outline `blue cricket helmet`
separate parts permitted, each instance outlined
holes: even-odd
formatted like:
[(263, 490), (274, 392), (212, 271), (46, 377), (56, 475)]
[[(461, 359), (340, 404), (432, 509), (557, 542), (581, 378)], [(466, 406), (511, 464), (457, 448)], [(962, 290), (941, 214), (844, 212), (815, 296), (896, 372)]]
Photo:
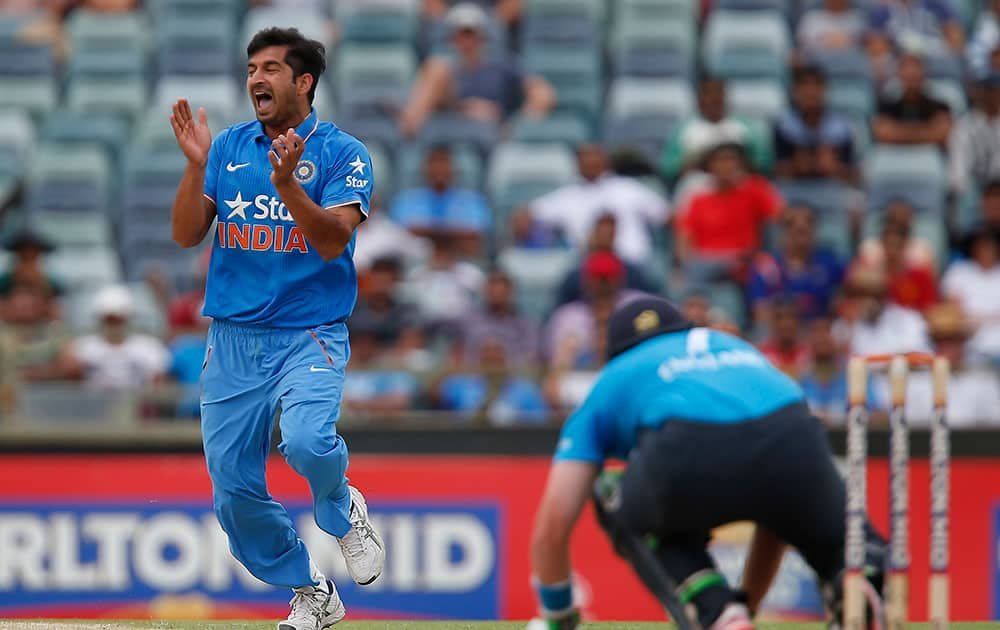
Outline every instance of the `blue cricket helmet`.
[(611, 315), (608, 326), (607, 356), (609, 360), (651, 338), (664, 334), (691, 329), (694, 325), (685, 319), (677, 307), (666, 299), (650, 295), (633, 298), (619, 307)]

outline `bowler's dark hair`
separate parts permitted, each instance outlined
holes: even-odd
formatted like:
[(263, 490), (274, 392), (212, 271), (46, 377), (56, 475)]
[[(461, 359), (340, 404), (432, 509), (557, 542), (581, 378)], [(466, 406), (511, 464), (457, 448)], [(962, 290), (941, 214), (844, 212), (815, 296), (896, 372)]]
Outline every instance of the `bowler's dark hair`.
[(284, 28), (272, 27), (260, 31), (254, 35), (247, 47), (247, 57), (251, 57), (262, 49), (274, 46), (287, 46), (285, 61), (293, 70), (295, 80), (303, 74), (310, 74), (313, 78), (313, 84), (308, 94), (309, 104), (313, 102), (317, 85), (320, 77), (326, 69), (325, 48), (322, 43), (307, 38), (295, 28)]

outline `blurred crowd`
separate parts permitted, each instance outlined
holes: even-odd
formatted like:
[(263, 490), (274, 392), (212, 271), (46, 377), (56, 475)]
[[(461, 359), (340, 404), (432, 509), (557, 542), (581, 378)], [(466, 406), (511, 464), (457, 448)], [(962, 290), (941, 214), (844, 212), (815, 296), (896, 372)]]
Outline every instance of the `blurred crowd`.
[[(989, 3), (965, 21), (946, 0), (883, 0), (860, 8), (847, 0), (805, 4), (796, 20), (786, 107), (765, 124), (730, 113), (727, 82), (703, 71), (694, 79), (694, 114), (674, 125), (656, 153), (591, 139), (574, 144), (576, 175), (571, 182), (518, 201), (510, 211), (498, 214), (493, 196), (462, 178), (462, 143), (436, 142), (421, 153), (419, 183), (379, 197), (357, 236), (358, 303), (349, 324), (352, 352), (344, 394), (345, 415), (383, 421), (426, 410), (466, 422), (502, 425), (548, 422), (563, 415), (584, 398), (605, 356), (605, 323), (614, 306), (638, 292), (663, 294), (677, 301), (690, 321), (745, 337), (802, 386), (815, 413), (831, 424), (842, 423), (846, 408), (845, 361), (849, 355), (929, 351), (951, 359), (949, 418), (954, 428), (1000, 425), (1000, 2)], [(200, 259), (188, 292), (152, 267), (145, 274), (142, 304), (135, 286), (107, 286), (88, 295), (92, 332), (72, 335), (64, 322), (63, 297), (70, 289), (44, 264), (54, 245), (29, 228), (8, 232), (9, 264), (0, 279), (0, 360), (4, 409), (16, 411), (18, 392), (39, 384), (78, 382), (95, 391), (172, 392), (139, 407), (149, 417), (195, 418), (207, 320), (200, 313), (208, 249)], [(437, 112), (504, 127), (506, 120), (544, 118), (559, 104), (557, 91), (545, 77), (525, 72), (518, 63), (521, 0), (473, 3), (426, 0), (421, 7), (424, 29), (445, 28), (453, 54), (439, 57), (428, 48), (411, 91), (393, 116), (401, 138), (415, 137)], [(947, 197), (939, 203), (903, 191), (877, 198), (865, 178), (866, 161), (873, 146), (934, 148), (946, 168)], [(830, 106), (827, 68), (817, 56), (864, 49), (874, 73), (873, 114), (859, 127), (856, 116)], [(140, 4), (132, 0), (53, 1), (38, 36), (57, 37), (60, 20), (75, 10), (130, 11)], [(961, 67), (962, 109), (930, 88), (929, 66), (949, 58)], [(916, 426), (928, 420), (931, 407), (928, 376), (911, 376), (910, 419)], [(486, 56), (488, 33), (496, 27), (507, 32), (505, 53)], [(876, 408), (888, 404), (885, 384), (873, 377), (869, 394)], [(146, 327), (137, 314), (151, 303), (163, 326)], [(0, 10), (37, 9), (37, 3), (5, 0)], [(271, 6), (327, 5), (319, 0), (277, 0)], [(835, 209), (818, 202), (832, 186), (839, 192)]]

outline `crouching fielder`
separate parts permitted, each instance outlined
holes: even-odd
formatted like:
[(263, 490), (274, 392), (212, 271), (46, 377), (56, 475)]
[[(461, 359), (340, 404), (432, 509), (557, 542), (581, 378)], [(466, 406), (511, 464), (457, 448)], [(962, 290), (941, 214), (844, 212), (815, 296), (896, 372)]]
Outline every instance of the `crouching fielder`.
[[(752, 630), (751, 610), (762, 599), (776, 571), (785, 543), (795, 546), (818, 575), (833, 627), (839, 627), (840, 585), (844, 564), (845, 488), (832, 460), (824, 430), (807, 409), (799, 387), (744, 341), (721, 332), (691, 326), (670, 303), (658, 298), (642, 297), (625, 304), (611, 316), (608, 335), (609, 360), (588, 398), (564, 425), (538, 514), (531, 547), (533, 575), (543, 617), (532, 625), (557, 630), (576, 628), (580, 619), (571, 599), (569, 537), (606, 458), (627, 459), (627, 467), (610, 500), (599, 503), (598, 515), (618, 551), (628, 559), (649, 589), (672, 611), (683, 611), (682, 625), (715, 630)], [(758, 530), (744, 577), (745, 599), (731, 589), (706, 550), (712, 529), (734, 521), (754, 521)], [(880, 581), (883, 540), (869, 528), (871, 579)], [(877, 586), (869, 589), (872, 619), (878, 619)]]

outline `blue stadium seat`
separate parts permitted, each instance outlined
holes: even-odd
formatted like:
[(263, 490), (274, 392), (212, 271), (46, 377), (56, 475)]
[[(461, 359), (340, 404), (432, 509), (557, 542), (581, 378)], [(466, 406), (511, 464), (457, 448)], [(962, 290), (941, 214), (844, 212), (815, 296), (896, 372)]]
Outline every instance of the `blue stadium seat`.
[(503, 214), (539, 195), (574, 181), (579, 178), (573, 153), (562, 144), (531, 144), (506, 142), (496, 146), (488, 166), (486, 188), (498, 211)]
[(111, 248), (112, 221), (106, 212), (33, 211), (28, 214), (27, 219), (30, 226), (49, 241), (58, 249), (77, 248)]
[(580, 116), (573, 112), (567, 111), (555, 111), (542, 118), (534, 118), (523, 115), (517, 115), (510, 123), (511, 130), (509, 139), (519, 142), (563, 143), (572, 146), (584, 143), (592, 139), (593, 135), (589, 127)]
[(91, 247), (93, 248), (66, 248), (58, 250), (48, 256), (46, 264), (53, 274), (75, 290), (92, 290), (121, 281), (122, 276), (120, 263), (116, 252), (109, 248)]
[(659, 22), (653, 21), (648, 22), (631, 19), (620, 19), (615, 25), (611, 35), (612, 61), (613, 73), (617, 76), (658, 77), (689, 77), (693, 75), (695, 60), (695, 33), (691, 26), (680, 21)]
[(360, 4), (338, 11), (336, 16), (339, 24), (341, 37), (344, 42), (389, 43), (409, 43), (415, 41), (418, 24), (418, 15), (412, 8), (396, 4), (388, 4), (372, 3), (367, 5)]
[(66, 21), (66, 30), (71, 48), (74, 53), (89, 51), (104, 51), (110, 53), (126, 50), (147, 50), (152, 41), (146, 15), (139, 11), (116, 13), (85, 10), (77, 10), (72, 12)]
[(231, 16), (221, 13), (204, 16), (165, 16), (159, 19), (156, 24), (158, 75), (222, 75), (232, 73), (237, 64), (234, 51), (237, 47), (235, 26)]
[(57, 105), (57, 90), (55, 78), (49, 74), (30, 77), (0, 76), (0, 111), (17, 110), (27, 111), (38, 122)]
[(868, 152), (865, 173), (869, 191), (869, 207), (880, 209), (895, 198), (905, 200), (919, 211), (940, 215), (943, 210), (944, 198), (946, 186), (943, 160), (937, 147), (913, 145), (906, 146), (876, 145)]
[(129, 139), (130, 129), (125, 119), (113, 113), (83, 112), (68, 110), (57, 110), (49, 115), (41, 129), (40, 137), (43, 141), (61, 144), (98, 144), (103, 147), (113, 164), (117, 164), (125, 144)]
[(258, 31), (271, 27), (294, 27), (308, 37), (322, 42), (329, 52), (333, 47), (333, 39), (329, 19), (321, 12), (307, 8), (263, 6), (250, 9), (246, 14), (240, 35), (237, 54), (245, 56), (245, 46)]
[(67, 88), (66, 101), (67, 108), (76, 111), (105, 113), (110, 112), (120, 114), (134, 121), (146, 107), (148, 100), (146, 81), (144, 77), (132, 77), (128, 75), (116, 78), (85, 78), (72, 80)]
[(787, 107), (787, 94), (783, 84), (779, 81), (770, 79), (760, 80), (732, 80), (727, 83), (727, 103), (731, 114), (769, 123), (782, 111)]
[(340, 100), (339, 109), (344, 112), (370, 109), (375, 110), (396, 111), (405, 104), (410, 92), (410, 85), (417, 71), (417, 58), (411, 46), (398, 44), (380, 45), (352, 45), (341, 46), (337, 56), (337, 65), (334, 71), (334, 88)]
[(718, 10), (709, 15), (702, 40), (704, 61), (710, 73), (725, 78), (767, 78), (784, 80), (787, 70), (787, 60), (790, 49), (790, 37), (784, 15), (775, 11), (732, 11)]
[(183, 97), (188, 99), (193, 111), (197, 111), (198, 107), (204, 106), (206, 111), (230, 121), (238, 111), (240, 102), (247, 102), (246, 98), (239, 98), (244, 92), (231, 75), (201, 76), (174, 75), (160, 78), (155, 88), (152, 100), (153, 110), (168, 114), (177, 99)]
[(473, 120), (460, 115), (444, 114), (438, 114), (429, 119), (418, 135), (418, 142), (425, 145), (466, 143), (474, 146), (485, 156), (499, 140), (499, 129), (497, 125), (491, 122)]
[(39, 146), (33, 157), (28, 171), (29, 194), (29, 207), (38, 210), (50, 210), (107, 212), (111, 181), (111, 165), (105, 150), (98, 144), (62, 144), (46, 143)]
[(374, 112), (355, 112), (345, 111), (338, 116), (337, 122), (338, 126), (367, 144), (376, 143), (385, 146), (399, 146), (402, 142), (402, 138), (398, 124), (394, 117), (385, 114)]
[(56, 68), (55, 58), (49, 46), (22, 42), (15, 40), (0, 40), (0, 75), (9, 76), (21, 76), (54, 75)]
[(553, 305), (553, 297), (561, 281), (578, 260), (577, 254), (569, 249), (537, 249), (507, 248), (500, 252), (497, 263), (498, 267), (510, 275), (516, 288), (518, 305), (523, 313), (540, 320), (547, 316)]
[(558, 108), (578, 112), (587, 117), (588, 121), (596, 120), (600, 110), (602, 94), (602, 68), (600, 50), (593, 47), (537, 45), (526, 45), (522, 57), (522, 65), (529, 74), (542, 76), (552, 85), (556, 92)]

